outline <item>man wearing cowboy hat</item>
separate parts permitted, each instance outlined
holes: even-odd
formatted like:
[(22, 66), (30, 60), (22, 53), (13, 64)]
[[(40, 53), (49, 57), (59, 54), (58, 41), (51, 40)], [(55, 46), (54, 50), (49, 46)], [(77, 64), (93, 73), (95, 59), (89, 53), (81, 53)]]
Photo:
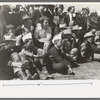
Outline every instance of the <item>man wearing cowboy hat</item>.
[(16, 46), (19, 47), (17, 48), (21, 50), (22, 45), (23, 47), (24, 42), (22, 38), (26, 35), (30, 33), (32, 34), (32, 37), (34, 44), (35, 42), (39, 44), (39, 46), (44, 45), (38, 41), (34, 36), (33, 38), (34, 28), (32, 25), (32, 18), (30, 17), (26, 14), (22, 16), (22, 25), (19, 26), (16, 30), (15, 34), (17, 38), (16, 41)]
[(3, 37), (4, 40), (16, 40), (14, 36), (15, 32), (14, 26), (10, 24), (6, 26), (7, 30), (7, 32)]
[[(62, 43), (62, 39), (61, 34), (57, 35), (53, 38), (53, 40), (52, 41), (54, 45), (49, 51), (47, 55), (49, 56), (47, 57), (51, 57), (50, 58), (52, 62), (51, 61), (52, 65), (52, 73), (53, 71), (56, 72), (63, 73), (64, 74), (68, 71), (69, 74), (74, 75), (75, 73), (74, 74), (71, 68), (71, 65), (67, 59), (66, 55), (64, 55), (61, 51)], [(49, 62), (50, 64), (50, 61)]]
[(74, 60), (76, 61), (77, 60), (78, 52), (76, 40), (76, 36), (75, 38), (74, 33), (71, 32), (73, 31), (69, 28), (70, 29), (67, 29), (63, 31), (62, 32), (62, 40), (63, 38), (62, 42), (63, 44), (62, 49), (64, 53), (69, 54), (69, 57), (70, 55), (73, 59)]
[(91, 44), (93, 43), (94, 34), (90, 31), (91, 32), (89, 32), (84, 35), (85, 41), (81, 44), (80, 49), (81, 57), (85, 60), (89, 59), (91, 56), (93, 61), (93, 52), (94, 54), (93, 49)]

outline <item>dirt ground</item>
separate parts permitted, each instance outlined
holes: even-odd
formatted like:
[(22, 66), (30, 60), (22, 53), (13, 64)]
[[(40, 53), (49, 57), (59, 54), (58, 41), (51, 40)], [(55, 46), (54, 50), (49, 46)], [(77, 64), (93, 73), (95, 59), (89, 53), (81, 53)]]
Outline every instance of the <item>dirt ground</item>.
[[(94, 57), (95, 60), (91, 62), (90, 61), (85, 63), (81, 63), (79, 64), (80, 66), (76, 68), (73, 68), (73, 70), (75, 73), (75, 75), (65, 75), (60, 74), (56, 73), (51, 75), (54, 77), (54, 80), (91, 80), (91, 79), (95, 80), (100, 79), (100, 54), (98, 55), (99, 54), (95, 54)], [(13, 74), (9, 76), (10, 75), (4, 74), (1, 70), (0, 73), (0, 80), (8, 80), (12, 78), (10, 77), (14, 75)]]
[(99, 54), (95, 54), (94, 57), (95, 60), (91, 62), (88, 62), (79, 64), (80, 66), (76, 68), (73, 68), (73, 70), (75, 73), (75, 75), (63, 75), (57, 73), (52, 75), (54, 76), (56, 80), (91, 80), (91, 79), (95, 80), (100, 79), (100, 54), (98, 55)]

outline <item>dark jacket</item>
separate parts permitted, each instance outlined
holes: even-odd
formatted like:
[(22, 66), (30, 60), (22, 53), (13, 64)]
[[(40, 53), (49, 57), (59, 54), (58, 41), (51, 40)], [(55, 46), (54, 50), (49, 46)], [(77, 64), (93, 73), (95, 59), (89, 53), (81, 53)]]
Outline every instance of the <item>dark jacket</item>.
[(40, 17), (44, 16), (43, 15), (39, 10), (33, 10), (32, 16), (33, 26), (37, 24), (39, 21)]
[(90, 57), (93, 53), (93, 49), (91, 43), (87, 41), (84, 41), (81, 45), (81, 50), (80, 48), (81, 52), (81, 56), (85, 58), (85, 59), (89, 59)]
[(72, 58), (72, 57), (67, 56), (65, 55), (67, 54), (63, 53), (54, 46), (49, 50), (48, 55), (51, 59), (53, 63), (61, 63), (66, 60), (66, 61), (73, 62), (74, 62)]
[(60, 50), (59, 50), (54, 46), (49, 50), (48, 55), (49, 56), (52, 58), (52, 62), (54, 63), (58, 63), (63, 62), (65, 58), (61, 52)]

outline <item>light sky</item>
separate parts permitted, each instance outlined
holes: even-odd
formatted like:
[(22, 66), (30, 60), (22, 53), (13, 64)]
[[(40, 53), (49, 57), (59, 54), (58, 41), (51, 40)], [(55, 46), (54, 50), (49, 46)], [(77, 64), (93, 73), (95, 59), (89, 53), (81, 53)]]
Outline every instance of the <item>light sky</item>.
[[(51, 3), (53, 2), (48, 2), (48, 4), (54, 4), (54, 5), (63, 4), (65, 8), (66, 11), (68, 7), (71, 6), (75, 6), (76, 11), (79, 10), (80, 10), (84, 7), (89, 7), (91, 12), (93, 10), (95, 10), (93, 9), (97, 10), (97, 11), (100, 16), (100, 2), (80, 2), (82, 3), (78, 2), (80, 3), (72, 2), (65, 2), (67, 3), (63, 2), (62, 3), (60, 2), (55, 2)], [(32, 5), (39, 4), (47, 4), (46, 2), (42, 3), (44, 2), (38, 3), (34, 2), (36, 3), (18, 3), (20, 2), (16, 3), (9, 3), (9, 2), (6, 4), (14, 4), (12, 5), (17, 4), (22, 4), (20, 5), (25, 4), (34, 4)], [(0, 2), (0, 6), (2, 4), (2, 5), (7, 3), (1, 3)]]
[(89, 7), (90, 8), (90, 12), (94, 10), (94, 9), (97, 10), (97, 11), (100, 16), (100, 3), (80, 3), (82, 4), (78, 3), (76, 4), (72, 3), (68, 3), (70, 4), (64, 4), (65, 9), (66, 11), (68, 7), (71, 6), (75, 6), (75, 10), (78, 11), (76, 10), (80, 10), (84, 7)]

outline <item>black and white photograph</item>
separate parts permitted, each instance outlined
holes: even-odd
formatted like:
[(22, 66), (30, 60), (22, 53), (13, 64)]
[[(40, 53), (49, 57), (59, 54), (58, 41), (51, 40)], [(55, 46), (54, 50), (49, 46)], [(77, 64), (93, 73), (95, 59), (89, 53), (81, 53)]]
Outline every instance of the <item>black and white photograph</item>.
[(96, 3), (39, 3), (35, 4), (33, 3), (29, 3), (31, 4), (25, 3), (18, 3), (20, 4), (14, 3), (6, 3), (4, 4), (0, 3), (0, 80), (99, 80), (100, 78), (100, 3), (94, 4)]

